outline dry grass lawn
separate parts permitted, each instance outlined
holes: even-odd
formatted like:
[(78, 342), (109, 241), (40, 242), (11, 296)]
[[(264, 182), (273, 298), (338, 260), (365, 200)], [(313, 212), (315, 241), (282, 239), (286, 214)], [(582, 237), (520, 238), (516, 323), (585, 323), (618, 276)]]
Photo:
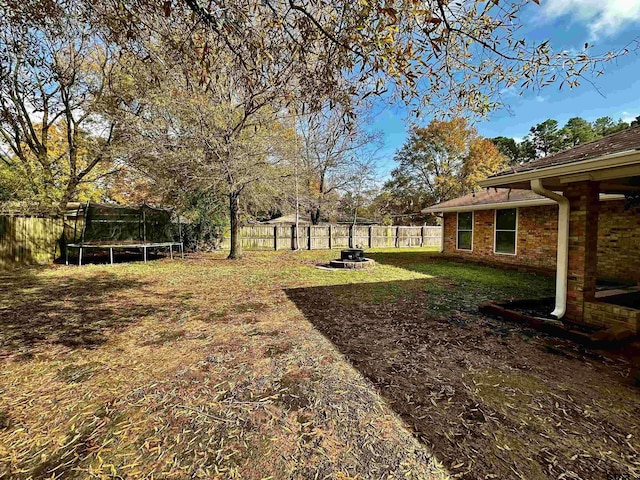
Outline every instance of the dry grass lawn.
[(618, 357), (609, 357), (477, 315), (477, 304), (484, 299), (548, 296), (554, 287), (548, 278), (442, 261), (432, 252), (417, 249), (373, 252), (378, 264), (371, 272), (329, 272), (314, 268), (337, 252), (283, 252), (249, 253), (244, 260), (230, 262), (216, 254), (140, 263), (23, 269), (0, 274), (0, 478), (221, 478), (272, 479), (465, 478), (639, 478), (640, 392), (629, 380), (633, 365)]

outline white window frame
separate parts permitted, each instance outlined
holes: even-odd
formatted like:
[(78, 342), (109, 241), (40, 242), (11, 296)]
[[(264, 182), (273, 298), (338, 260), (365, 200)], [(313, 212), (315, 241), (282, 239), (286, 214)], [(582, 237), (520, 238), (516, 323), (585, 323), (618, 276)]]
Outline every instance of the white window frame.
[[(503, 255), (516, 256), (518, 253), (518, 241), (519, 219), (519, 210), (518, 206), (513, 208), (503, 208), (494, 210), (494, 246), (493, 250), (495, 255)], [(497, 229), (497, 214), (498, 210), (516, 210), (515, 223), (515, 230), (511, 230)], [(515, 232), (514, 247), (514, 253), (506, 252), (497, 252), (497, 233), (500, 231), (511, 232)]]
[[(472, 252), (474, 244), (474, 232), (475, 214), (474, 210), (469, 212), (457, 212), (456, 221), (456, 250), (468, 252)], [(471, 230), (461, 230), (465, 232), (471, 231), (471, 249), (459, 248), (458, 244), (459, 236), (459, 213), (471, 213)]]

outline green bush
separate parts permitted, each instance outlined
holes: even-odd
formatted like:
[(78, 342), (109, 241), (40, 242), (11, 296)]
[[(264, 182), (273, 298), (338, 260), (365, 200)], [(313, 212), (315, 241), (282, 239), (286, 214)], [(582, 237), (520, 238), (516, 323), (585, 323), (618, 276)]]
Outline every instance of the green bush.
[(185, 207), (181, 215), (182, 225), (182, 239), (186, 250), (191, 251), (210, 251), (220, 249), (224, 233), (228, 228), (228, 220), (226, 216), (226, 205), (219, 196), (200, 191), (196, 191), (187, 195)]

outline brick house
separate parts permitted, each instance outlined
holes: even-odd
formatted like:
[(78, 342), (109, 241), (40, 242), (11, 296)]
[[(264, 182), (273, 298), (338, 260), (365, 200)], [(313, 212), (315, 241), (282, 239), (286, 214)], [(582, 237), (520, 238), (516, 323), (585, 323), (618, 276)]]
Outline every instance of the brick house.
[[(429, 207), (423, 212), (441, 214), (444, 220), (442, 252), (447, 255), (474, 261), (555, 274), (556, 279), (556, 302), (553, 316), (573, 321), (608, 326), (622, 326), (640, 333), (640, 208), (629, 208), (628, 199), (640, 193), (640, 126), (511, 168), (479, 182), (484, 190)], [(608, 291), (603, 285), (627, 284), (626, 291)]]

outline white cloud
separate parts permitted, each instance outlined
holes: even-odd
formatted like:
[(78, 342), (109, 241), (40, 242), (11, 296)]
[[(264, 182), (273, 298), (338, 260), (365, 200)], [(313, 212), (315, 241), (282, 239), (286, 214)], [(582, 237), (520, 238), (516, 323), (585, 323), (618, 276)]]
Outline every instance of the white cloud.
[(542, 6), (545, 17), (554, 18), (569, 16), (574, 20), (587, 24), (592, 38), (613, 35), (622, 27), (628, 24), (640, 21), (640, 0), (546, 0)]
[(504, 98), (515, 97), (519, 95), (518, 89), (514, 86), (509, 86), (511, 87), (506, 87), (502, 88), (499, 92)]
[(622, 113), (621, 119), (625, 122), (630, 123), (633, 121), (634, 121), (638, 114), (634, 114), (630, 112), (624, 111)]
[(540, 95), (537, 95), (535, 98), (536, 101), (540, 103), (544, 103), (546, 100), (548, 98)]

